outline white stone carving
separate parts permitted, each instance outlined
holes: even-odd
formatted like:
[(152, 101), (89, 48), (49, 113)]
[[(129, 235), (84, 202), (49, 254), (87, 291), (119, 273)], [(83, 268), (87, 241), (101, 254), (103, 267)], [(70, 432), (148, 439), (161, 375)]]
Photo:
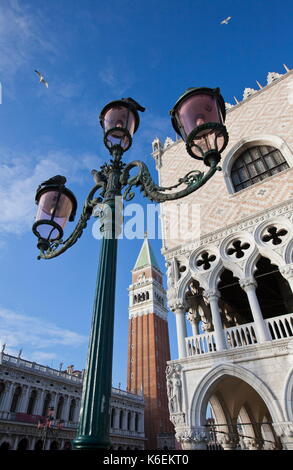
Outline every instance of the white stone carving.
[(257, 92), (258, 91), (252, 88), (245, 88), (244, 91), (243, 96), (243, 100), (247, 99), (250, 96)]
[(282, 74), (280, 74), (276, 72), (269, 72), (267, 76), (267, 83), (268, 85), (274, 81), (275, 80), (280, 79), (278, 78), (282, 77)]

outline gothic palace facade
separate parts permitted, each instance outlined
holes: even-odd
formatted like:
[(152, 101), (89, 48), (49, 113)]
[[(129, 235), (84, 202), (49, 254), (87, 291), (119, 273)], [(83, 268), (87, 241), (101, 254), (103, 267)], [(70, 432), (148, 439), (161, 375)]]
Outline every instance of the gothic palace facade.
[[(164, 234), (163, 251), (166, 261), (168, 281), (168, 303), (176, 318), (178, 358), (168, 362), (166, 373), (170, 418), (175, 427), (176, 437), (183, 449), (207, 449), (212, 444), (225, 450), (240, 449), (293, 449), (293, 226), (293, 71), (285, 66), (286, 74), (268, 73), (267, 85), (257, 89), (245, 89), (242, 101), (233, 105), (226, 103), (227, 111), (226, 125), (229, 135), (229, 143), (222, 155), (221, 168), (207, 184), (175, 206), (168, 202), (161, 204), (162, 229)], [(167, 187), (176, 184), (178, 178), (195, 169), (204, 170), (202, 163), (188, 156), (183, 141), (167, 138), (164, 145), (156, 138), (153, 143), (153, 155), (159, 175), (160, 185)], [(190, 239), (172, 237), (173, 223), (170, 228), (170, 213), (181, 214), (183, 224), (186, 203), (200, 205), (200, 223)]]

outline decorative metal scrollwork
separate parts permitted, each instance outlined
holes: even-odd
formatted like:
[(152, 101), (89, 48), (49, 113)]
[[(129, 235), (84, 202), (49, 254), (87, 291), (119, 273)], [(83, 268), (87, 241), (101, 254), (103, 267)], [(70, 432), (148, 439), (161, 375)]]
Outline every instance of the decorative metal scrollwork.
[[(131, 191), (133, 187), (141, 187), (143, 194), (151, 200), (157, 202), (162, 202), (179, 199), (192, 193), (205, 183), (220, 167), (215, 165), (210, 168), (206, 174), (198, 170), (193, 170), (186, 174), (184, 177), (180, 178), (176, 184), (168, 187), (162, 187), (153, 182), (153, 181), (147, 166), (144, 162), (136, 160), (126, 165), (121, 174), (120, 181), (122, 187), (127, 187), (123, 196), (125, 200), (129, 201), (134, 197), (134, 193)], [(166, 191), (171, 191), (183, 184), (187, 186), (180, 191), (165, 194)], [(130, 177), (130, 171), (136, 167), (140, 170), (138, 172), (134, 177)]]
[[(59, 255), (75, 244), (82, 234), (95, 207), (98, 203), (114, 204), (115, 197), (121, 195), (121, 189), (126, 188), (124, 194), (124, 199), (129, 202), (134, 196), (134, 192), (131, 191), (133, 187), (140, 187), (143, 194), (151, 200), (160, 203), (165, 201), (178, 199), (192, 193), (205, 183), (216, 171), (221, 169), (215, 165), (210, 167), (207, 173), (196, 170), (191, 171), (183, 177), (179, 179), (177, 183), (168, 187), (163, 187), (154, 183), (147, 166), (141, 161), (136, 160), (126, 165), (121, 161), (122, 151), (120, 148), (113, 148), (112, 153), (113, 158), (110, 163), (101, 166), (100, 171), (92, 170), (93, 177), (96, 184), (90, 192), (84, 204), (82, 212), (78, 222), (72, 234), (64, 241), (61, 239), (50, 243), (48, 248), (44, 249), (41, 247), (38, 259), (49, 259)], [(165, 193), (177, 188), (184, 184), (185, 188), (177, 192)], [(130, 172), (134, 167), (138, 168), (138, 172), (135, 176), (131, 177)], [(94, 195), (100, 189), (100, 197), (95, 198)]]
[(98, 204), (104, 201), (101, 197), (94, 198), (95, 193), (100, 189), (104, 189), (103, 183), (97, 183), (92, 189), (88, 195), (86, 199), (84, 204), (83, 209), (78, 222), (74, 230), (71, 234), (65, 241), (61, 240), (56, 241), (50, 244), (49, 248), (45, 252), (41, 250), (38, 259), (50, 259), (58, 256), (65, 251), (70, 247), (75, 244), (82, 234), (87, 225), (87, 223), (92, 214), (93, 210), (97, 204)]

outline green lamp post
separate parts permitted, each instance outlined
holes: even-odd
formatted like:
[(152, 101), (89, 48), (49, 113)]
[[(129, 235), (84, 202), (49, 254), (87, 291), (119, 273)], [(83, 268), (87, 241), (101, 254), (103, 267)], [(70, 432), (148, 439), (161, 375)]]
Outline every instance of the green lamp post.
[[(191, 88), (179, 99), (171, 111), (173, 127), (186, 143), (188, 153), (193, 157), (202, 159), (209, 168), (206, 173), (195, 170), (180, 178), (177, 184), (169, 187), (161, 187), (154, 182), (145, 163), (137, 160), (126, 165), (122, 160), (123, 153), (129, 149), (132, 144), (132, 138), (139, 125), (139, 112), (144, 112), (144, 108), (131, 98), (114, 101), (106, 105), (100, 115), (100, 122), (104, 132), (104, 142), (111, 155), (111, 160), (97, 171), (92, 169), (95, 185), (86, 198), (79, 221), (71, 234), (66, 240), (62, 240), (64, 228), (68, 220), (73, 222), (77, 206), (76, 200), (72, 192), (65, 187), (66, 177), (58, 175), (40, 184), (36, 194), (37, 213), (33, 228), (34, 234), (38, 237), (39, 259), (48, 259), (58, 256), (74, 244), (78, 240), (97, 206), (103, 205), (100, 228), (102, 237), (87, 362), (84, 380), (78, 434), (73, 443), (73, 448), (77, 450), (91, 450), (106, 449), (110, 446), (109, 433), (109, 403), (111, 394), (116, 272), (117, 252), (117, 238), (120, 228), (115, 206), (115, 197), (123, 195), (125, 201), (134, 198), (133, 187), (141, 187), (145, 196), (152, 201), (161, 202), (181, 198), (195, 191), (209, 180), (219, 168), (220, 154), (227, 144), (228, 136), (224, 125), (225, 113), (224, 101), (218, 89), (200, 88)], [(135, 166), (138, 170), (136, 175), (131, 178), (130, 173)], [(173, 191), (183, 185), (182, 189)], [(94, 196), (99, 190), (99, 196)]]

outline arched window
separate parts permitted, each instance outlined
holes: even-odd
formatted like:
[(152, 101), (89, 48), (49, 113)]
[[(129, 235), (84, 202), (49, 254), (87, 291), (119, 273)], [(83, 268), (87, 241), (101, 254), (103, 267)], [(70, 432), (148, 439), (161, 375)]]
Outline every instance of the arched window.
[(119, 428), (122, 429), (123, 423), (123, 411), (121, 408), (120, 412), (119, 421)]
[(115, 427), (114, 426), (115, 412), (115, 408), (113, 407), (111, 411), (111, 428)]
[(138, 431), (138, 427), (139, 417), (138, 413), (135, 413), (135, 429), (136, 433)]
[(59, 399), (57, 407), (56, 418), (57, 419), (61, 419), (62, 411), (63, 410), (64, 398), (61, 396)]
[(5, 441), (0, 445), (0, 451), (10, 450), (8, 449), (10, 449), (10, 445), (9, 442)]
[(45, 397), (43, 409), (42, 414), (42, 416), (47, 416), (49, 411), (49, 407), (51, 400), (51, 394), (49, 393), (47, 393), (46, 397)]
[(257, 146), (246, 148), (245, 151), (240, 154), (234, 163), (231, 169), (231, 177), (235, 192), (237, 192), (241, 190), (265, 179), (290, 167), (280, 151), (274, 147), (266, 145)]
[(35, 445), (34, 450), (38, 450), (38, 451), (43, 449), (43, 442), (42, 440), (38, 440)]
[(129, 410), (127, 418), (127, 429), (130, 430), (131, 422), (131, 413)]
[(50, 450), (57, 450), (59, 449), (59, 445), (57, 441), (53, 441), (50, 445)]
[(3, 399), (5, 389), (5, 385), (4, 382), (1, 382), (0, 385), (0, 404), (1, 406), (2, 397)]
[(15, 390), (11, 404), (10, 411), (12, 412), (16, 412), (19, 401), (22, 391), (21, 387), (19, 385)]
[(28, 439), (24, 438), (18, 443), (17, 450), (19, 451), (23, 451), (27, 450), (29, 442), (28, 443)]
[(70, 407), (68, 420), (71, 421), (75, 420), (74, 419), (74, 417), (76, 406), (76, 401), (77, 400), (73, 399), (71, 401)]
[(37, 391), (35, 390), (34, 389), (31, 393), (29, 401), (27, 410), (27, 414), (33, 414), (37, 397)]

